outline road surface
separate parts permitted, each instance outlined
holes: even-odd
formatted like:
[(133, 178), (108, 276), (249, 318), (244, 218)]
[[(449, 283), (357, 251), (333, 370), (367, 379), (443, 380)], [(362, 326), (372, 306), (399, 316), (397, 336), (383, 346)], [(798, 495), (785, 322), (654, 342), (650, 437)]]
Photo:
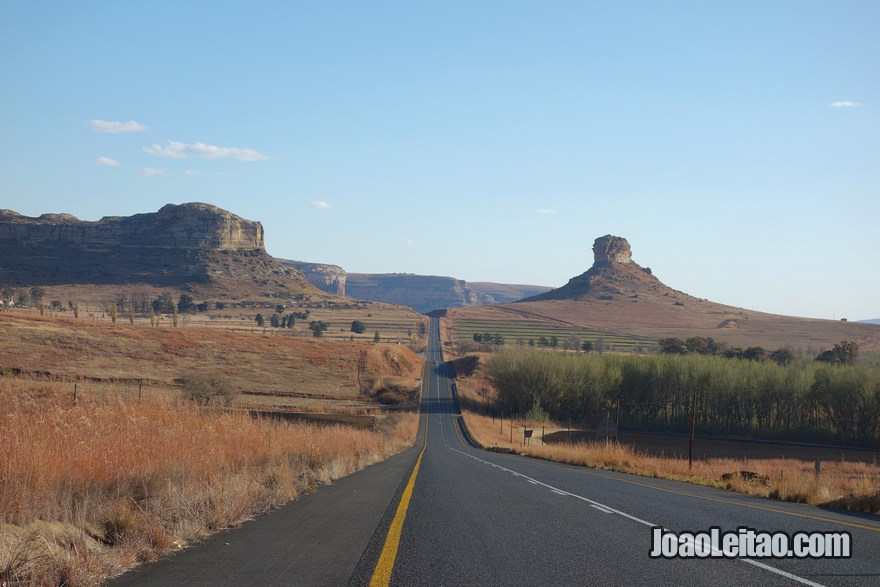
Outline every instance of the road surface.
[[(476, 449), (467, 442), (443, 360), (436, 318), (432, 320), (423, 391), (421, 428), (415, 447), (380, 464), (374, 465), (236, 529), (216, 536), (173, 557), (122, 576), (114, 585), (369, 585), (581, 585), (880, 585), (880, 517), (771, 501), (688, 484), (606, 472)], [(734, 531), (741, 527), (770, 531), (844, 531), (850, 533), (852, 556), (847, 559), (662, 559), (650, 558), (652, 527), (678, 531), (705, 531), (713, 526)]]

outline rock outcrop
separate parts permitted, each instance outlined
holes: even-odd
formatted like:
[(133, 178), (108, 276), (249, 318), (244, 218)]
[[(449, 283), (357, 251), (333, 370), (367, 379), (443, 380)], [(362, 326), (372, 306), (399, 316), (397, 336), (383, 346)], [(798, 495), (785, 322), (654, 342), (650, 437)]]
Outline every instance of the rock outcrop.
[(106, 217), (96, 221), (82, 221), (68, 214), (45, 214), (37, 218), (29, 217), (7, 210), (0, 211), (0, 283), (12, 285), (117, 284), (141, 283), (161, 287), (191, 288), (198, 285), (209, 286), (220, 295), (225, 291), (234, 291), (245, 296), (316, 292), (297, 269), (284, 267), (264, 251), (264, 234), (262, 225), (208, 204), (190, 203), (180, 205), (168, 204), (156, 212), (123, 217)]
[(439, 308), (452, 308), (508, 302), (551, 289), (538, 286), (486, 283), (473, 284), (452, 277), (409, 274), (371, 274), (349, 273), (335, 265), (282, 260), (286, 266), (299, 269), (312, 284), (325, 292), (349, 296), (357, 299), (409, 306), (420, 312), (426, 313)]
[(283, 264), (289, 267), (293, 267), (300, 270), (311, 283), (320, 289), (326, 292), (341, 295), (346, 295), (346, 287), (347, 275), (344, 269), (336, 265), (315, 263), (287, 260), (282, 260)]
[(9, 210), (0, 210), (0, 243), (6, 248), (18, 249), (33, 248), (42, 250), (73, 249), (85, 252), (108, 252), (121, 249), (248, 250), (260, 250), (264, 245), (262, 224), (250, 221), (211, 205), (198, 203), (180, 205), (168, 204), (155, 213), (139, 214), (128, 217), (105, 217), (97, 221), (83, 221), (68, 214), (45, 214), (36, 218), (28, 217)]
[(595, 239), (593, 247), (594, 263), (588, 271), (571, 279), (566, 285), (520, 301), (597, 299), (607, 301), (620, 297), (636, 298), (640, 295), (679, 295), (680, 293), (666, 286), (653, 276), (650, 269), (641, 267), (632, 260), (631, 247), (625, 238), (611, 235), (606, 235)]
[(627, 240), (621, 237), (613, 236), (609, 234), (598, 238), (594, 242), (593, 248), (594, 256), (594, 264), (620, 263), (625, 264), (632, 263), (632, 255), (631, 248)]

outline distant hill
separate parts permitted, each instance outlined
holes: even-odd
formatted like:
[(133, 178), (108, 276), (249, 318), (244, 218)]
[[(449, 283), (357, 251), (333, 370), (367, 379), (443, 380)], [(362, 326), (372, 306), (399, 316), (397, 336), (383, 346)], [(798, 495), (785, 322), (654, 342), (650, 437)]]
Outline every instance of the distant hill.
[(34, 219), (9, 210), (0, 210), (0, 285), (15, 288), (43, 287), (52, 289), (63, 299), (82, 299), (82, 295), (105, 296), (108, 291), (136, 289), (150, 293), (166, 289), (189, 292), (201, 299), (293, 298), (299, 296), (328, 297), (305, 279), (301, 271), (283, 265), (265, 252), (262, 225), (208, 204), (190, 203), (180, 205), (168, 204), (157, 212), (123, 217), (106, 217), (96, 221), (83, 221), (68, 214), (45, 214)]
[(348, 273), (336, 265), (283, 260), (283, 264), (300, 270), (311, 283), (326, 292), (348, 296), (357, 299), (410, 306), (423, 314), (439, 308), (462, 307), (513, 301), (549, 290), (550, 288), (539, 286), (468, 282), (451, 277), (395, 273), (379, 274)]
[(876, 324), (880, 324), (880, 318), (876, 318), (878, 319), (873, 319), (858, 321), (861, 323)]
[(650, 270), (633, 262), (630, 245), (624, 238), (607, 235), (595, 240), (593, 247), (594, 262), (588, 271), (573, 278), (564, 286), (512, 303), (483, 307), (450, 309), (447, 315), (450, 320), (544, 322), (558, 328), (573, 327), (656, 340), (661, 338), (703, 336), (735, 346), (763, 346), (769, 349), (788, 347), (805, 352), (819, 352), (843, 340), (857, 341), (864, 348), (880, 348), (880, 325), (780, 316), (720, 304), (686, 294), (662, 283)]

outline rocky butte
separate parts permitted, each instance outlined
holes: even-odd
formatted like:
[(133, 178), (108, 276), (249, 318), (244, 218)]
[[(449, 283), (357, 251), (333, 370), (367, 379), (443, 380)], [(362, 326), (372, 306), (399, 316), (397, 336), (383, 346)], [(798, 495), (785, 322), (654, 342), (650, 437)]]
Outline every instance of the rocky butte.
[(633, 262), (631, 247), (625, 238), (609, 234), (595, 239), (593, 246), (594, 263), (588, 271), (571, 279), (566, 285), (522, 301), (600, 299), (606, 300), (624, 296), (629, 297), (647, 294), (662, 295), (685, 295), (666, 286), (653, 276), (650, 268), (644, 268)]
[(299, 271), (282, 267), (264, 251), (264, 227), (258, 222), (248, 220), (209, 204), (189, 203), (180, 205), (168, 204), (156, 212), (123, 217), (105, 217), (97, 221), (84, 221), (68, 214), (45, 214), (34, 219), (9, 210), (0, 210), (0, 283), (11, 285), (110, 284), (143, 283), (161, 287), (213, 283), (223, 279), (257, 282), (269, 287), (289, 288), (288, 279), (307, 284)]

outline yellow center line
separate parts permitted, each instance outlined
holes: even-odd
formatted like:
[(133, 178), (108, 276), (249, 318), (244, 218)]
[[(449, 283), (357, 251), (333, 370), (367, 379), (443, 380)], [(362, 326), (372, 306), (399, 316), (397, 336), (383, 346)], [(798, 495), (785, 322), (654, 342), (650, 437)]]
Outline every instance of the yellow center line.
[(370, 587), (386, 587), (390, 585), (391, 576), (399, 547), (403, 525), (406, 517), (414, 486), (427, 445), (428, 439), (428, 428), (430, 397), (430, 386), (428, 386), (428, 400), (425, 404), (425, 429), (424, 444), (401, 498), (394, 517), (388, 531), (385, 542), (370, 582)]
[(727, 499), (704, 496), (677, 490), (660, 487), (646, 483), (600, 474), (578, 467), (567, 467), (571, 470), (575, 470), (587, 475), (621, 482), (665, 492), (693, 498), (739, 506), (754, 509), (810, 519), (817, 521), (844, 525), (876, 532), (880, 532), (880, 527), (873, 526), (800, 513), (792, 512), (776, 508), (745, 503)]

